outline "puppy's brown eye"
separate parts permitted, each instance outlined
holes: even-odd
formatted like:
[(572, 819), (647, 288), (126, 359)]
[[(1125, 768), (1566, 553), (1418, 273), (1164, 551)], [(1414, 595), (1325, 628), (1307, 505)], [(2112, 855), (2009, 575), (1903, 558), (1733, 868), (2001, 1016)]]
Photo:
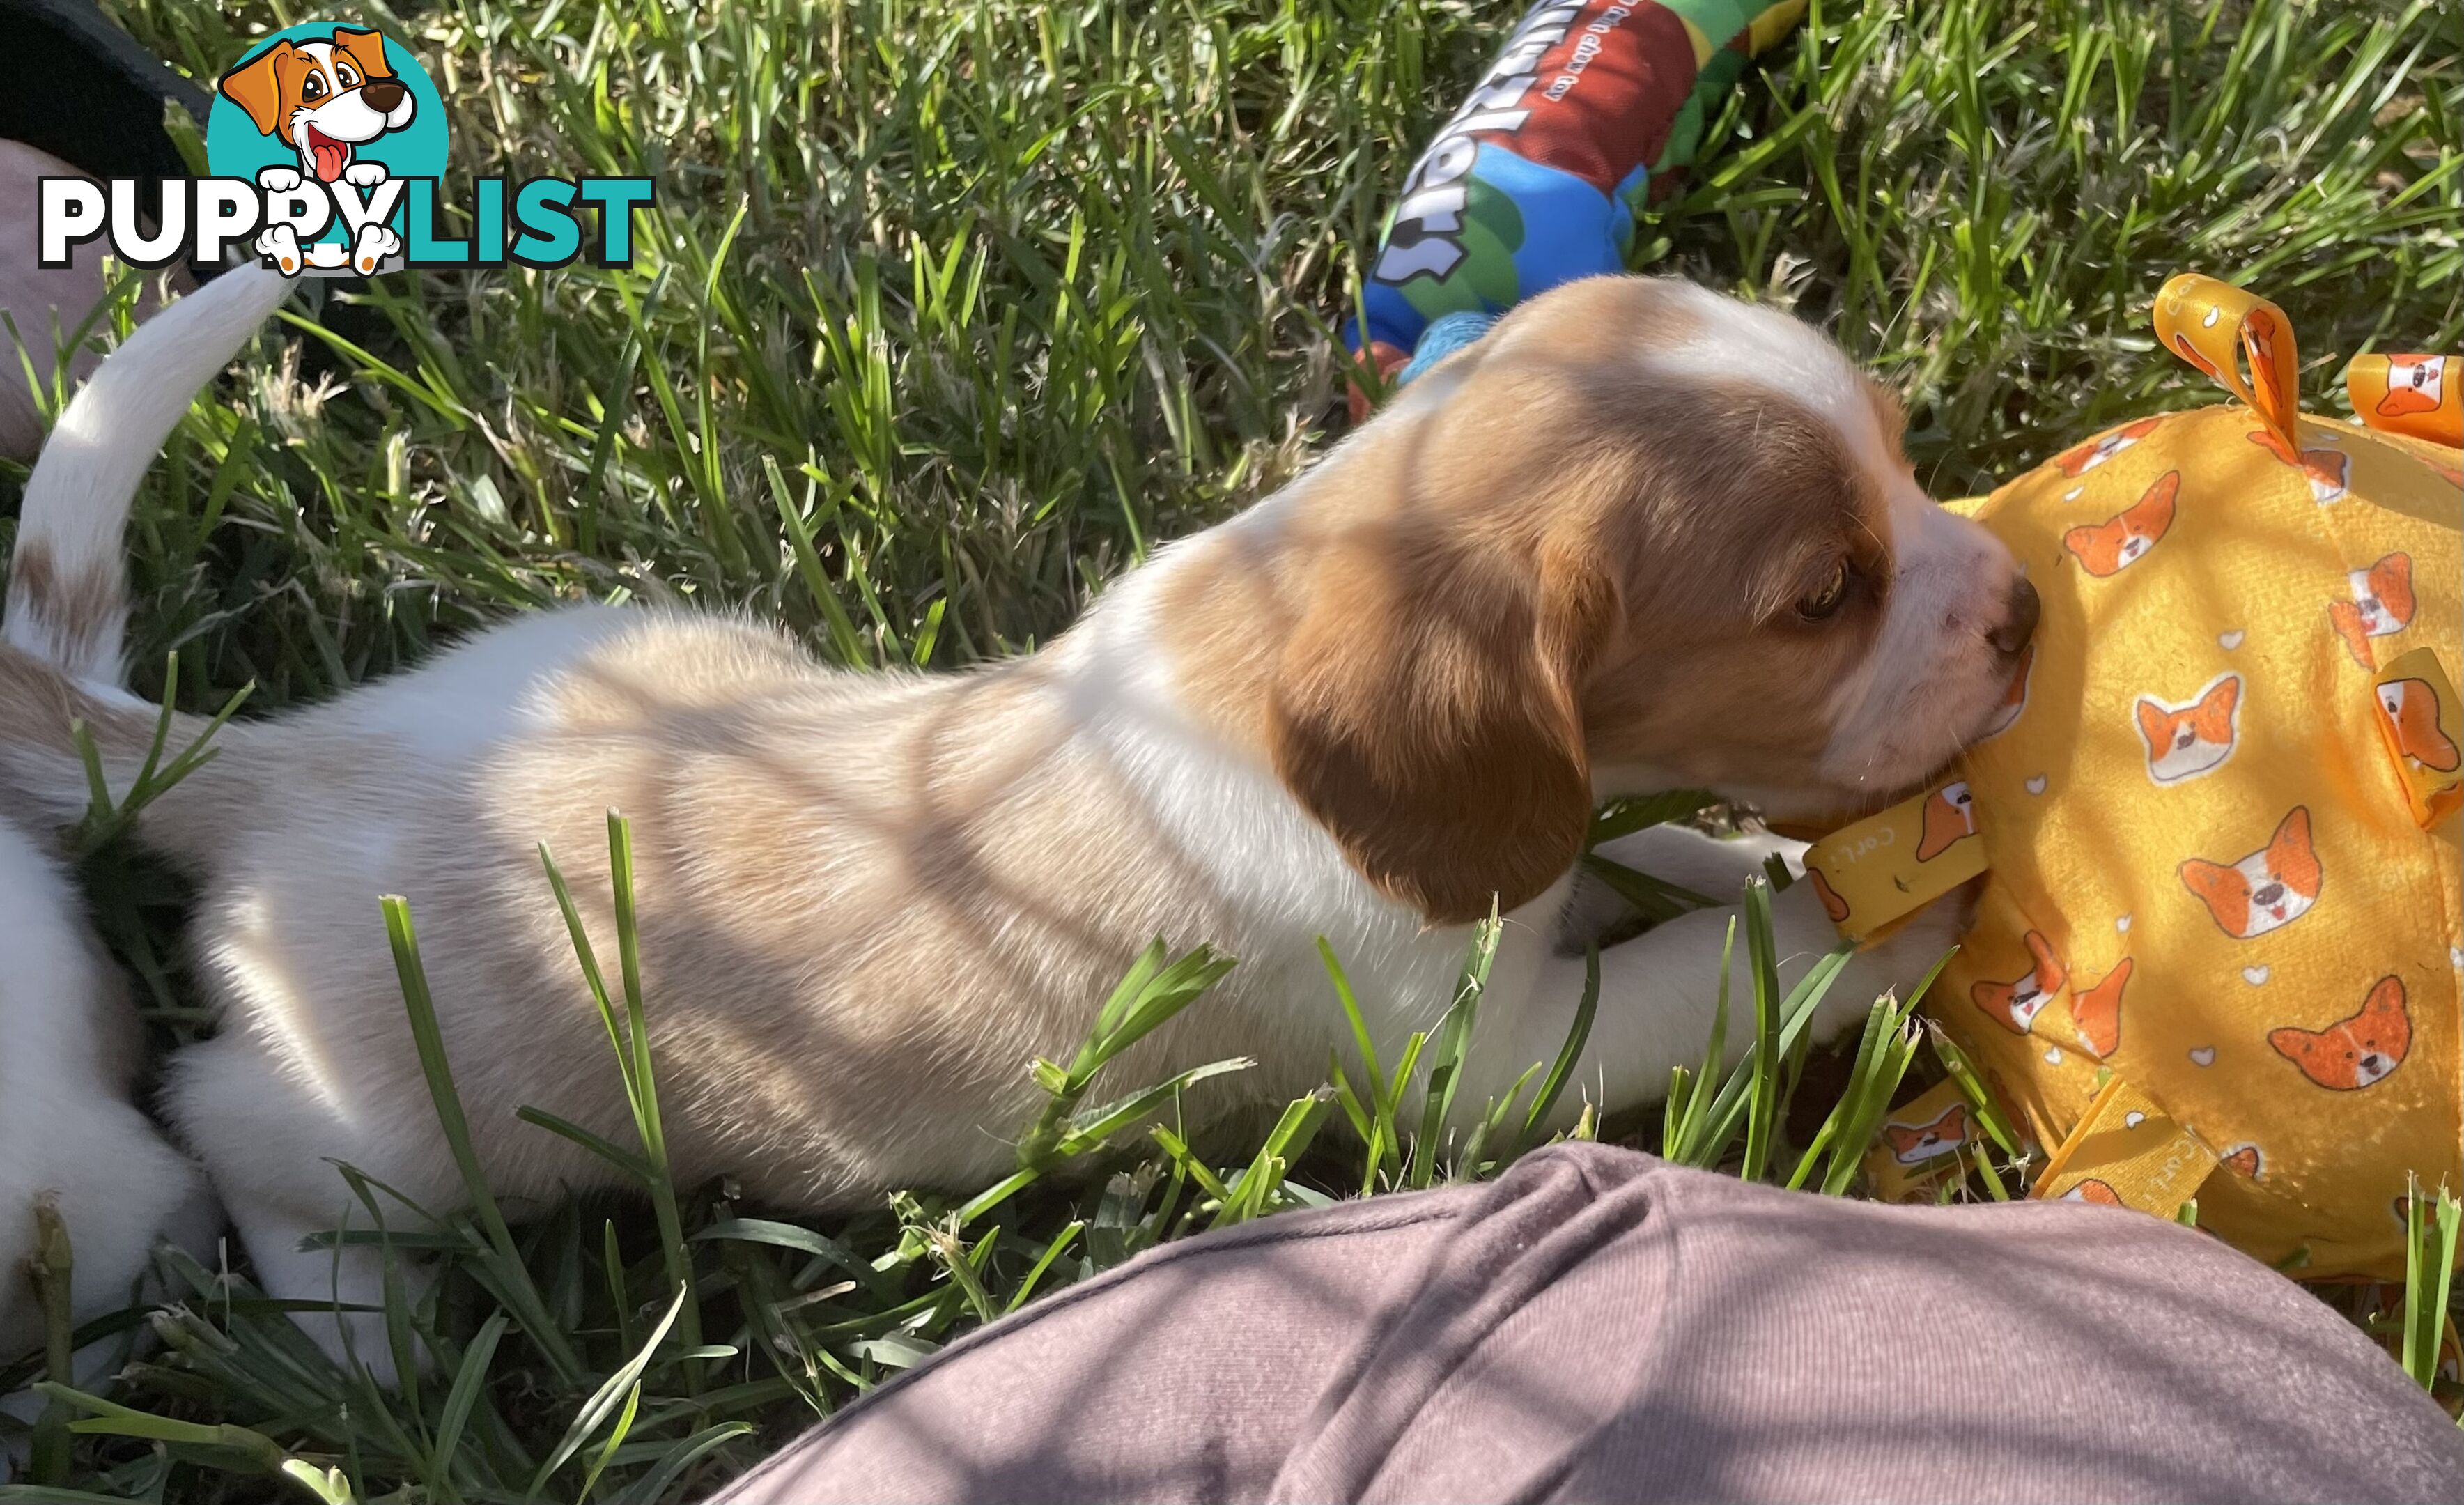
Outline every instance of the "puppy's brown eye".
[(1810, 621), (1825, 620), (1835, 614), (1845, 601), (1850, 581), (1848, 566), (1844, 560), (1834, 562), (1822, 587), (1799, 600), (1796, 609), (1801, 616)]
[(321, 79), (314, 75), (310, 75), (303, 83), (301, 91), (303, 100), (314, 100), (321, 97), (327, 92)]
[(355, 86), (361, 81), (347, 66), (338, 65), (336, 69), (337, 83), (340, 87), (348, 88)]

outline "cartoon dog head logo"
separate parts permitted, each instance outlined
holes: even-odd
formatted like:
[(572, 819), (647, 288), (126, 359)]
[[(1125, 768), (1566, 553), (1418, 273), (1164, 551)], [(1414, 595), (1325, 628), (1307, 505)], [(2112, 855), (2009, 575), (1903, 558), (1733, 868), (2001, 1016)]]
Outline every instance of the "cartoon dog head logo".
[(2262, 429), (2249, 433), (2250, 440), (2267, 450), (2284, 463), (2303, 471), (2315, 504), (2325, 505), (2341, 500), (2346, 494), (2351, 456), (2341, 451), (2327, 447), (2303, 448), (2297, 453), (2270, 430)]
[(463, 198), (462, 214), (446, 213), (449, 135), (443, 100), (410, 48), (368, 26), (323, 21), (293, 25), (249, 41), (216, 81), (204, 129), (205, 173), (146, 181), (59, 173), (39, 180), (33, 217), (38, 265), (69, 266), (75, 247), (99, 240), (129, 266), (224, 265), (243, 247), (283, 276), (371, 276), (399, 268), (558, 268), (584, 258), (606, 270), (632, 266), (637, 215), (656, 203), (650, 177), (581, 174), (516, 179), (485, 172), (457, 176), (451, 191)]
[(2036, 642), (2033, 639), (2023, 650), (2015, 673), (1993, 718), (1978, 740), (1983, 741), (2000, 735), (2015, 723), (2025, 709), (2036, 655)]
[(2417, 766), (2440, 772), (2454, 772), (2459, 766), (2458, 746), (2441, 731), (2438, 723), (2441, 710), (2435, 690), (2427, 680), (2403, 677), (2377, 686), (2378, 703), (2393, 733), (2396, 748), (2406, 761)]
[(433, 188), (445, 172), (449, 144), (442, 102), (413, 54), (364, 26), (315, 23), (287, 28), (255, 43), (218, 79), (206, 135), (208, 164), (214, 177), (252, 182), (263, 197), (252, 243), (264, 263), (285, 274), (368, 275), (403, 263), (409, 228), (407, 202), (417, 189), (426, 193), (433, 225)]
[(2413, 619), (2416, 605), (2411, 577), (2412, 561), (2408, 553), (2396, 552), (2384, 556), (2366, 569), (2351, 571), (2348, 580), (2352, 600), (2329, 603), (2330, 620), (2356, 663), (2366, 670), (2374, 667), (2366, 643), (2367, 638), (2391, 635), (2405, 630)]
[(2268, 1043), (2315, 1084), (2334, 1091), (2356, 1091), (2384, 1080), (2404, 1063), (2412, 1036), (2405, 987), (2392, 974), (2377, 982), (2358, 1012), (2318, 1031), (2290, 1027), (2270, 1030)]
[(1883, 1133), (1898, 1164), (1916, 1164), (1950, 1153), (1969, 1141), (1969, 1111), (1965, 1103), (1951, 1105), (1932, 1120), (1923, 1124), (1885, 1123)]
[(1924, 803), (1922, 831), (1916, 854), (1919, 861), (1931, 861), (1956, 842), (1976, 835), (1972, 795), (1966, 782), (1953, 782), (1934, 791)]
[(2395, 355), (2388, 357), (2388, 391), (2375, 407), (2379, 415), (2401, 416), (2435, 411), (2443, 403), (2445, 359), (2432, 355)]
[(337, 28), (326, 40), (279, 40), (220, 77), (217, 92), (245, 110), (260, 134), (273, 136), (297, 152), (301, 172), (327, 184), (341, 180), (357, 148), (408, 125), (416, 116), (416, 101), (386, 57), (384, 38), (373, 31)]
[(2299, 919), (2315, 904), (2322, 884), (2322, 872), (2313, 847), (2308, 808), (2297, 806), (2283, 818), (2266, 847), (2229, 865), (2193, 857), (2183, 862), (2177, 871), (2186, 887), (2203, 902), (2219, 927), (2235, 939), (2250, 940)]
[(2111, 459), (2142, 440), (2157, 427), (2162, 418), (2150, 417), (2136, 421), (2082, 443), (2057, 456), (2056, 464), (2066, 476), (2077, 477)]
[(2099, 524), (2072, 528), (2064, 535), (2063, 545), (2094, 578), (2108, 578), (2143, 558), (2168, 531), (2174, 520), (2181, 476), (2176, 470), (2160, 476), (2133, 506)]
[(1987, 1015), (2015, 1033), (2027, 1033), (2038, 1014), (2066, 982), (2066, 970), (2043, 935), (2031, 929), (2023, 939), (2035, 963), (2027, 973), (2008, 983), (1980, 982), (1971, 985), (1971, 999)]
[(2176, 705), (2144, 694), (2135, 703), (2135, 717), (2145, 744), (2149, 777), (2159, 786), (2182, 783), (2213, 771), (2231, 757), (2237, 741), (2237, 721), (2242, 683), (2239, 675), (2228, 673), (2211, 681), (2193, 700)]
[(2134, 960), (2125, 957), (2099, 983), (2074, 995), (2070, 1008), (2080, 1045), (2099, 1060), (2108, 1056), (2120, 1046), (2122, 1000), (2134, 967)]

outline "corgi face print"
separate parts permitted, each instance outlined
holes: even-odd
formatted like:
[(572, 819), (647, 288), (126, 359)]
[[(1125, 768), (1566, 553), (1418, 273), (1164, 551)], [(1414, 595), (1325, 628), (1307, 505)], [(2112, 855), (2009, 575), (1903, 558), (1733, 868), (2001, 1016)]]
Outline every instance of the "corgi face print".
[(2381, 710), (2392, 729), (2399, 754), (2410, 764), (2440, 772), (2453, 772), (2459, 767), (2458, 747), (2438, 727), (2441, 708), (2434, 689), (2429, 682), (2415, 677), (2388, 681), (2376, 687)]
[(2062, 1194), (2057, 1200), (2090, 1203), (2102, 1206), (2123, 1206), (2124, 1203), (2116, 1190), (2103, 1181), (2091, 1178), (2083, 1180)]
[(2014, 1033), (2027, 1033), (2036, 1017), (2066, 982), (2066, 971), (2044, 936), (2032, 930), (2024, 938), (2035, 963), (2028, 973), (2009, 983), (1979, 982), (1971, 986), (1971, 998), (1981, 1010)]
[(2056, 463), (2066, 476), (2077, 477), (2103, 463), (2139, 442), (2156, 428), (2161, 419), (2152, 417), (2139, 420), (2082, 443), (2057, 456)]
[(1810, 865), (1806, 868), (1806, 876), (1811, 882), (1828, 918), (1836, 924), (1845, 920), (1850, 913), (1850, 906), (1829, 882), (1820, 870)]
[(1916, 1164), (1949, 1153), (1965, 1144), (1969, 1138), (1969, 1112), (1966, 1104), (1954, 1104), (1930, 1122), (1917, 1126), (1886, 1121), (1883, 1132), (1896, 1162), (1902, 1164)]
[(2258, 1179), (2263, 1168), (2263, 1159), (2259, 1147), (2254, 1143), (2245, 1142), (2232, 1147), (2220, 1159), (2219, 1163), (2254, 1180)]
[(2025, 710), (2033, 670), (2036, 656), (2036, 642), (2032, 640), (2022, 653), (2019, 665), (2000, 706), (1979, 741), (2000, 735), (2015, 723)]
[(2325, 505), (2342, 499), (2348, 492), (2350, 456), (2341, 451), (2321, 448), (2303, 450), (2299, 462), (2311, 488), (2314, 503)]
[(2193, 701), (2172, 705), (2150, 696), (2143, 696), (2135, 702), (2135, 716), (2145, 749), (2149, 778), (2159, 785), (2179, 784), (2212, 771), (2230, 759), (2237, 742), (2237, 720), (2242, 683), (2239, 675), (2228, 673), (2211, 681)]
[(1917, 861), (1929, 862), (1950, 850), (1951, 842), (1964, 841), (1976, 834), (1976, 800), (1963, 784), (1947, 784), (1927, 797), (1925, 803), (1925, 833), (1917, 838)]
[(2397, 551), (2385, 556), (2365, 569), (2349, 573), (2350, 600), (2330, 603), (2330, 620), (2357, 664), (2366, 670), (2375, 668), (2365, 639), (2402, 632), (2413, 619), (2415, 609), (2410, 555)]
[(2191, 857), (2177, 870), (2185, 885), (2204, 903), (2219, 927), (2236, 939), (2248, 940), (2274, 931), (2302, 917), (2315, 903), (2322, 884), (2322, 873), (2313, 848), (2307, 807), (2296, 807), (2281, 822), (2265, 849), (2227, 865)]
[(2122, 1001), (2135, 964), (2132, 959), (2124, 958), (2097, 985), (2074, 993), (2071, 1009), (2081, 1046), (2100, 1060), (2111, 1054), (2120, 1043)]
[(2430, 355), (2389, 356), (2388, 391), (2376, 407), (2377, 413), (2387, 416), (2400, 416), (2435, 411), (2443, 402), (2444, 359)]
[(2373, 986), (2359, 1012), (2320, 1031), (2289, 1027), (2270, 1030), (2269, 1043), (2281, 1055), (2294, 1063), (2312, 1083), (2334, 1091), (2355, 1091), (2371, 1086), (2392, 1073), (2404, 1061), (2412, 1039), (2405, 988), (2398, 978), (2388, 975)]
[(2179, 472), (2167, 472), (2150, 486), (2136, 504), (2100, 524), (2073, 528), (2064, 535), (2064, 547), (2093, 577), (2107, 578), (2142, 559), (2167, 532), (2175, 517), (2175, 505), (2181, 478)]
[(2267, 450), (2280, 460), (2302, 471), (2310, 487), (2314, 504), (2326, 505), (2342, 499), (2347, 494), (2350, 455), (2330, 447), (2305, 448), (2296, 452), (2269, 431), (2263, 429), (2250, 433), (2250, 440)]

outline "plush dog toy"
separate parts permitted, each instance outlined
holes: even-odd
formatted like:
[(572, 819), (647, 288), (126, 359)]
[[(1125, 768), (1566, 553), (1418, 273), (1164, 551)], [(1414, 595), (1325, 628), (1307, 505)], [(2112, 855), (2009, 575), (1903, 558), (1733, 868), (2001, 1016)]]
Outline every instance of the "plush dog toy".
[[(2154, 308), (2159, 341), (2240, 401), (2127, 424), (2088, 440), (1969, 507), (2022, 559), (2043, 603), (2042, 622), (1999, 724), (1943, 789), (1815, 844), (1808, 863), (1844, 934), (1864, 938), (1925, 896), (1987, 871), (1977, 922), (1927, 1007), (2048, 1151), (2034, 1194), (2115, 1203), (2171, 1217), (2195, 1198), (2198, 1223), (2258, 1257), (2311, 1276), (2403, 1276), (2407, 1178), (2464, 1189), (2458, 995), (2464, 725), (2454, 687), (2464, 626), (2464, 361), (2422, 355), (2363, 358), (2347, 373), (2358, 425), (2299, 413), (2295, 333), (2273, 304), (2212, 279), (2184, 276), (2166, 285)], [(1923, 1160), (1957, 1147), (1939, 1100), (1895, 1113), (1892, 1140)]]
[[(1537, 0), (1464, 102), (1415, 165), (1386, 225), (1363, 287), (1363, 314), (1344, 331), (1350, 350), (1385, 384), (1398, 384), (1480, 335), (1507, 307), (1565, 281), (1627, 269), (1639, 209), (1670, 190), (1692, 160), (1707, 117), (1749, 61), (1782, 38), (1806, 11), (1797, 0)], [(1371, 398), (1357, 382), (1350, 392), (1353, 418), (1364, 417)]]

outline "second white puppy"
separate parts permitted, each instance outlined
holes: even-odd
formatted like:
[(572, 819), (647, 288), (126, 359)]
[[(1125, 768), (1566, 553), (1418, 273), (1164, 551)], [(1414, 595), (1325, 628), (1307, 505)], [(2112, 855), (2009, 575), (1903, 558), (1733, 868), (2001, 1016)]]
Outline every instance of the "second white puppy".
[[(140, 1291), (155, 1244), (167, 1238), (204, 1258), (219, 1224), (205, 1179), (129, 1099), (142, 1058), (141, 1028), (119, 975), (85, 918), (82, 898), (48, 843), (0, 808), (0, 1363), (41, 1345), (43, 1315), (24, 1267), (37, 1248), (36, 1204), (49, 1201), (64, 1220), (74, 1254), (71, 1313), (80, 1322), (125, 1304)], [(124, 587), (119, 536), (130, 494), (199, 387), (223, 366), (288, 290), (279, 279), (234, 272), (161, 312), (106, 360), (60, 416), (25, 490), (11, 575), (7, 638), (13, 646), (117, 705), (141, 704), (118, 690)]]

